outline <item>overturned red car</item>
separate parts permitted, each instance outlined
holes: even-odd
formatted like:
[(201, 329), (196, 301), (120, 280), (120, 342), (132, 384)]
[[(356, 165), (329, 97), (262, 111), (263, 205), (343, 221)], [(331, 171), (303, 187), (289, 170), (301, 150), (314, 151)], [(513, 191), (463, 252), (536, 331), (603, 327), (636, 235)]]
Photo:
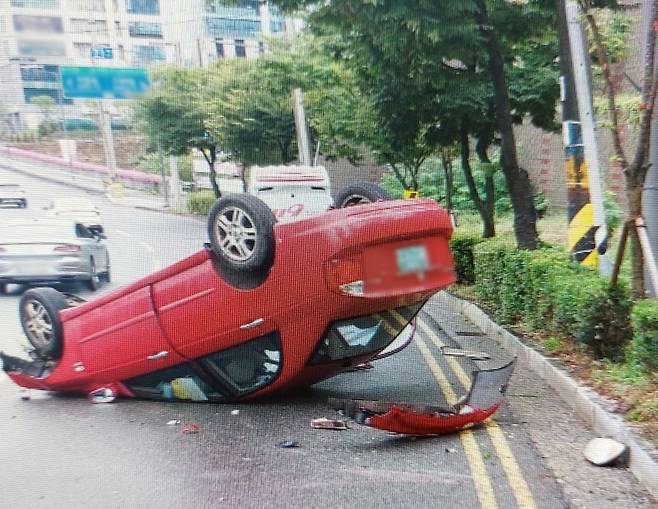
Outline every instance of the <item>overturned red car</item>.
[[(348, 207), (334, 209), (314, 217), (287, 224), (277, 224), (268, 206), (252, 195), (228, 195), (217, 200), (208, 217), (209, 243), (200, 251), (160, 271), (88, 302), (47, 287), (28, 290), (20, 300), (21, 324), (34, 350), (31, 361), (0, 354), (4, 370), (16, 384), (28, 388), (82, 393), (107, 402), (117, 396), (170, 400), (224, 402), (257, 397), (294, 386), (312, 384), (375, 358), (400, 335), (432, 294), (456, 281), (448, 243), (452, 230), (449, 215), (432, 200), (373, 200), (354, 194)], [(496, 410), (506, 379), (497, 385), (493, 399), (483, 411)], [(487, 417), (476, 413), (470, 423)]]

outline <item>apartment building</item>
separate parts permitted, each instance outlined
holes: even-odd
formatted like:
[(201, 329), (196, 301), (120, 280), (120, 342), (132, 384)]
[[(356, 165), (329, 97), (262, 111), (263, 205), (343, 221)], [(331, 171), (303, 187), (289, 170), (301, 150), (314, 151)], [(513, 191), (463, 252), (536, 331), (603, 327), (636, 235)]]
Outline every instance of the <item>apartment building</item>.
[(45, 95), (51, 97), (66, 115), (74, 115), (80, 104), (76, 101), (63, 97), (59, 83), (59, 68), (63, 65), (88, 66), (143, 67), (166, 63), (188, 66), (206, 66), (218, 59), (237, 57), (254, 58), (264, 51), (265, 39), (271, 35), (299, 30), (299, 21), (284, 18), (274, 5), (256, 0), (245, 0), (227, 5), (218, 0), (4, 0), (0, 5), (0, 103), (4, 112), (11, 115), (17, 127), (34, 126), (37, 110), (31, 103), (32, 98)]

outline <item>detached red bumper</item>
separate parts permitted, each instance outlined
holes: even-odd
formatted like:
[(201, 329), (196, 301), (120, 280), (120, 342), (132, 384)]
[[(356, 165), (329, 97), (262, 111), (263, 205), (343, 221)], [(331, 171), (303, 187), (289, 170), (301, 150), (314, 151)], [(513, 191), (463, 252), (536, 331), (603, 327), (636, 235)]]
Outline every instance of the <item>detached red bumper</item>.
[(483, 422), (497, 411), (504, 399), (504, 395), (515, 364), (515, 359), (500, 368), (475, 372), (470, 390), (464, 399), (452, 407), (440, 407), (391, 402), (330, 399), (330, 404), (360, 424), (388, 431), (411, 435), (439, 435), (461, 430)]

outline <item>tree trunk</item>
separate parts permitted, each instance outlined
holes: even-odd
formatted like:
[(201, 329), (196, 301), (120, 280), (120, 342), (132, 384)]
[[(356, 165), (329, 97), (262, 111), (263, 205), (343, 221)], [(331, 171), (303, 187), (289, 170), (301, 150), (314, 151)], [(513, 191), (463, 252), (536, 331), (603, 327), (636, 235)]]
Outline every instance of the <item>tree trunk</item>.
[(453, 172), (452, 161), (442, 151), (441, 155), (442, 165), (444, 173), (445, 187), (445, 198), (446, 208), (448, 212), (452, 212), (453, 208)]
[[(645, 291), (644, 272), (644, 258), (638, 234), (636, 228), (631, 228), (629, 234), (631, 250), (631, 265), (633, 296), (637, 299), (642, 299), (646, 297)], [(641, 216), (642, 212), (642, 197), (643, 185), (638, 183), (632, 176), (635, 173), (630, 168), (626, 180), (626, 192), (628, 204), (629, 219), (633, 220)]]
[(535, 249), (539, 246), (536, 225), (537, 216), (534, 204), (533, 192), (527, 172), (519, 167), (518, 162), (509, 95), (504, 70), (504, 63), (501, 51), (495, 33), (490, 25), (485, 0), (475, 0), (476, 9), (474, 15), (476, 21), (489, 57), (489, 70), (494, 92), (494, 103), (497, 128), (501, 136), (501, 161), (514, 213), (514, 230), (518, 246), (522, 249)]
[(487, 149), (489, 145), (489, 141), (483, 138), (479, 138), (476, 144), (476, 151), (480, 163), (486, 166), (485, 179), (485, 196), (483, 205), (485, 210), (485, 216), (491, 219), (488, 232), (485, 222), (485, 231), (484, 238), (495, 237), (495, 189), (494, 172), (491, 166), (491, 162), (488, 155)]
[(460, 129), (460, 144), (461, 164), (469, 193), (470, 196), (483, 221), (483, 238), (490, 238), (495, 236), (495, 229), (493, 213), (493, 207), (488, 208), (481, 198), (472, 174), (472, 169), (470, 163), (470, 149), (468, 131), (464, 120)]
[(210, 156), (206, 155), (205, 150), (201, 150), (203, 155), (206, 160), (209, 167), (209, 178), (212, 189), (214, 194), (217, 199), (222, 196), (218, 185), (216, 181), (215, 163), (216, 159), (216, 149), (213, 147), (209, 149)]

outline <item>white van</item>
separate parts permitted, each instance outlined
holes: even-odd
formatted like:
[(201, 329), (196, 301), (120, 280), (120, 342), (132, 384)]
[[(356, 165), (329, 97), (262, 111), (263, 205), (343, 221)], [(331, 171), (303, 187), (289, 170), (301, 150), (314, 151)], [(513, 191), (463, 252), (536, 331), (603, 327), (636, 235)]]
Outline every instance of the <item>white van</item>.
[(246, 177), (246, 191), (264, 201), (272, 210), (278, 221), (283, 223), (297, 220), (323, 213), (334, 205), (331, 193), (330, 181), (326, 169), (321, 166), (281, 166), (253, 166), (248, 169)]

